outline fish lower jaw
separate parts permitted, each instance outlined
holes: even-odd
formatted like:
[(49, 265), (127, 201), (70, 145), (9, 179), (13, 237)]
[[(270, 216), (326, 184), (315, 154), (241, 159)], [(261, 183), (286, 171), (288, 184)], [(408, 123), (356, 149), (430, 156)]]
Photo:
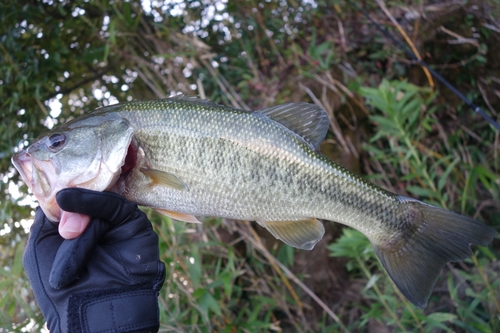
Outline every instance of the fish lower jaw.
[(31, 190), (35, 186), (32, 174), (33, 165), (32, 164), (31, 157), (25, 151), (21, 151), (13, 156), (11, 160), (23, 180), (28, 186)]
[(62, 212), (61, 208), (59, 207), (54, 197), (51, 204), (48, 205), (42, 202), (40, 202), (40, 206), (48, 219), (52, 222), (56, 222), (57, 223), (59, 222), (61, 218)]
[(56, 197), (57, 193), (61, 190), (68, 187), (74, 187), (72, 186), (64, 185), (57, 183), (51, 184), (49, 192), (38, 193), (34, 190), (33, 193), (39, 202), (40, 206), (44, 212), (47, 218), (52, 222), (59, 222), (63, 211), (59, 206), (57, 202)]

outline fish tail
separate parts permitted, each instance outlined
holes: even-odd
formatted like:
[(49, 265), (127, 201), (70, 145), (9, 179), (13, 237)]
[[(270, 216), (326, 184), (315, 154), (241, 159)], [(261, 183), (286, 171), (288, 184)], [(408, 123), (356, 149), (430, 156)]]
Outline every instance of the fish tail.
[(494, 229), (471, 218), (412, 199), (400, 196), (401, 205), (405, 205), (402, 224), (405, 230), (399, 238), (379, 245), (372, 241), (376, 253), (392, 280), (407, 299), (420, 308), (425, 308), (439, 274), (446, 263), (464, 260), (472, 255), (470, 245), (475, 244), (485, 246), (491, 242), (497, 233)]

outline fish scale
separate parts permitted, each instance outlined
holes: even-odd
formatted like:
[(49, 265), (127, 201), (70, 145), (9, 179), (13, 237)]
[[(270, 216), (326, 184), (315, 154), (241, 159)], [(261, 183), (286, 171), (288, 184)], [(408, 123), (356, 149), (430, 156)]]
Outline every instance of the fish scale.
[[(315, 151), (327, 133), (329, 121), (327, 113), (318, 106), (305, 103), (289, 103), (253, 112), (238, 110), (191, 98), (182, 97), (153, 101), (136, 101), (102, 108), (62, 125), (40, 138), (26, 150), (12, 157), (14, 164), (39, 201), (47, 216), (56, 221), (60, 211), (54, 198), (56, 192), (65, 187), (83, 187), (95, 190), (112, 190), (141, 205), (151, 207), (166, 215), (187, 222), (198, 222), (196, 216), (215, 216), (241, 220), (256, 221), (277, 238), (294, 247), (310, 250), (323, 238), (324, 226), (317, 219), (335, 221), (357, 229), (369, 238), (379, 259), (396, 285), (409, 300), (419, 307), (425, 307), (439, 273), (446, 262), (462, 260), (471, 255), (470, 244), (487, 245), (497, 233), (493, 229), (468, 217), (389, 192), (370, 183)], [(85, 179), (84, 184), (72, 180)]]
[[(358, 225), (359, 219), (349, 219), (360, 211), (356, 207), (369, 195), (353, 195), (364, 181), (358, 177), (353, 177), (348, 170), (337, 170), (337, 175), (330, 170), (342, 168), (313, 151), (290, 131), (268, 118), (256, 117), (246, 112), (234, 112), (231, 118), (227, 120), (227, 110), (218, 109), (198, 112), (196, 106), (190, 110), (174, 104), (172, 113), (168, 114), (170, 119), (161, 119), (162, 112), (161, 105), (148, 104), (141, 121), (144, 131), (148, 131), (148, 137), (142, 137), (140, 132), (136, 137), (148, 156), (152, 156), (149, 167), (174, 174), (187, 183), (192, 195), (172, 195), (169, 188), (158, 186), (151, 191), (128, 192), (129, 197), (136, 202), (150, 202), (154, 197), (159, 202), (152, 206), (166, 207), (174, 211), (220, 216), (231, 205), (229, 218), (244, 220), (263, 220), (267, 221), (296, 220), (314, 217), (342, 222), (362, 230)], [(188, 128), (186, 123), (179, 131), (178, 122), (182, 119), (181, 113), (194, 113)], [(387, 211), (389, 205), (384, 195), (371, 204), (381, 206)], [(254, 141), (266, 141), (268, 145), (252, 145), (248, 138)], [(233, 155), (241, 156), (238, 164), (234, 164)], [(143, 186), (148, 188), (150, 181), (145, 176)], [(229, 127), (242, 129), (240, 131), (223, 131)], [(159, 198), (173, 199), (167, 204)], [(337, 206), (332, 209), (331, 202), (337, 202)], [(367, 189), (374, 190), (372, 186), (365, 184)], [(135, 183), (131, 188), (137, 189), (139, 184)], [(214, 177), (221, 172), (225, 177)], [(230, 191), (238, 187), (238, 192)], [(258, 193), (266, 193), (265, 198)], [(154, 146), (147, 143), (154, 142)]]

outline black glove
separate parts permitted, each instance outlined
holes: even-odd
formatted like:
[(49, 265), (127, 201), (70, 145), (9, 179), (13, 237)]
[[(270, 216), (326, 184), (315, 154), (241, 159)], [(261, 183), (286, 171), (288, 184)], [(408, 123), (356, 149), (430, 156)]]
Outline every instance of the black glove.
[(65, 240), (58, 234), (58, 226), (47, 219), (41, 209), (37, 209), (23, 260), (23, 264), (27, 273), (39, 306), (46, 320), (51, 333), (77, 332), (81, 333), (146, 332), (157, 332), (159, 325), (158, 295), (165, 278), (165, 265), (159, 261), (158, 238), (145, 214), (134, 204), (116, 194), (108, 192), (97, 192), (75, 188), (61, 190), (56, 197), (58, 204), (63, 210), (92, 216), (88, 226), (81, 236), (71, 240)]

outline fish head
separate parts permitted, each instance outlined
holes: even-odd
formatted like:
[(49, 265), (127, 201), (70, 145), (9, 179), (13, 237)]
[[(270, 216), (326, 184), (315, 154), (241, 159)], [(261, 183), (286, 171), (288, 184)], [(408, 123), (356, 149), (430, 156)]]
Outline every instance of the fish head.
[(120, 175), (131, 143), (134, 130), (128, 121), (114, 114), (110, 115), (92, 116), (92, 113), (88, 117), (80, 118), (65, 124), (39, 137), (32, 145), (13, 156), (12, 161), (24, 181), (38, 200), (43, 211), (50, 220), (56, 222), (60, 220), (61, 211), (55, 199), (56, 193), (65, 188), (76, 187), (99, 191), (107, 190), (113, 187)]

